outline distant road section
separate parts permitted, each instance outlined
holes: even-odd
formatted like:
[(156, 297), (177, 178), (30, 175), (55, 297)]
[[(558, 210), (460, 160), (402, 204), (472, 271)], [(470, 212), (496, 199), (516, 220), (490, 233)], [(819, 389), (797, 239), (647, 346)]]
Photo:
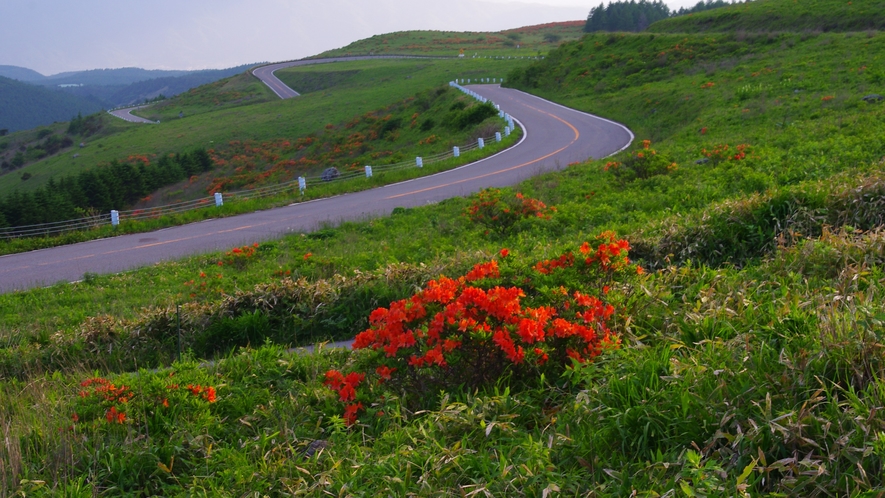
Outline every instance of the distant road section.
[(146, 107), (148, 107), (144, 105), (108, 111), (110, 114), (127, 121), (137, 123), (155, 124), (156, 122), (145, 119), (131, 114), (132, 111)]

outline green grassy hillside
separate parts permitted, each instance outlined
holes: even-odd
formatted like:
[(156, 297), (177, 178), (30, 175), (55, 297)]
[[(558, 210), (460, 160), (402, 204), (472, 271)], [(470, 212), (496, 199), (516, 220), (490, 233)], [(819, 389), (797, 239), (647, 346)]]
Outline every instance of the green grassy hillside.
[(456, 56), (463, 50), (465, 56), (535, 56), (543, 54), (553, 49), (562, 41), (574, 40), (581, 36), (584, 21), (570, 21), (531, 26), (495, 32), (407, 31), (384, 34), (357, 41), (347, 46), (318, 54), (316, 58), (351, 55), (386, 54), (411, 54)]
[(713, 32), (814, 32), (848, 32), (872, 30), (881, 30), (885, 25), (885, 18), (881, 15), (885, 5), (882, 0), (863, 0), (839, 2), (828, 0), (807, 0), (788, 2), (780, 0), (756, 0), (752, 1), (669, 19), (655, 23), (647, 29), (651, 32), (688, 33)]
[[(11, 494), (89, 496), (195, 494), (493, 496), (878, 496), (885, 492), (885, 362), (881, 352), (885, 334), (885, 179), (883, 175), (885, 102), (864, 98), (884, 84), (876, 71), (884, 52), (878, 34), (810, 33), (786, 25), (779, 35), (748, 36), (738, 33), (595, 35), (565, 44), (544, 60), (512, 71), (508, 80), (527, 91), (626, 123), (637, 133), (636, 147), (613, 158), (576, 164), (507, 189), (395, 212), (392, 216), (157, 265), (120, 275), (85, 275), (83, 282), (0, 296), (0, 422), (0, 488)], [(285, 347), (358, 335), (359, 352), (304, 355)], [(342, 82), (352, 77), (348, 69), (326, 67)], [(818, 2), (820, 15), (836, 3)], [(786, 8), (793, 0), (766, 3)]]

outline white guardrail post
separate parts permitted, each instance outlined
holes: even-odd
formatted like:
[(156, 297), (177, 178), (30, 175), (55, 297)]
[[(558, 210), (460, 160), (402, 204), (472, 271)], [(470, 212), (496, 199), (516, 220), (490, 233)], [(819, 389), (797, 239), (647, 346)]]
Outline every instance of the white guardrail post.
[(115, 227), (119, 225), (119, 212), (116, 210), (111, 210), (110, 217), (112, 226)]
[(485, 148), (484, 147), (485, 143), (483, 138), (478, 138), (478, 145), (479, 149)]
[(302, 195), (306, 188), (306, 181), (304, 177), (298, 177), (298, 179), (299, 189)]
[(460, 156), (460, 151), (459, 147), (455, 146), (454, 148), (453, 146), (453, 156), (457, 158), (458, 157)]
[(416, 163), (417, 167), (422, 168), (423, 168), (423, 158), (419, 156), (420, 157), (416, 157)]
[(218, 192), (214, 193), (214, 198), (216, 207), (220, 207), (223, 206), (223, 198), (222, 193)]
[(366, 178), (371, 178), (373, 175), (372, 166), (366, 164), (365, 169)]
[(496, 131), (495, 136), (497, 142), (501, 142), (502, 141), (502, 137), (501, 132), (497, 132)]

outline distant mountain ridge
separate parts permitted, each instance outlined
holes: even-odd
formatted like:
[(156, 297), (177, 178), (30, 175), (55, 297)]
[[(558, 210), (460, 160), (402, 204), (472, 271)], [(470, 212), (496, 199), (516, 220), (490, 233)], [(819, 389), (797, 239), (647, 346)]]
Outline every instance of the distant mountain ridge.
[(23, 67), (8, 65), (0, 65), (0, 77), (3, 77), (20, 81), (30, 82), (43, 80), (47, 77), (36, 71)]
[(75, 72), (68, 72), (45, 76), (31, 69), (15, 66), (0, 66), (0, 107), (0, 128), (14, 131), (27, 129), (59, 121), (66, 121), (79, 113), (86, 115), (105, 109), (137, 104), (162, 96), (171, 97), (193, 88), (244, 72), (255, 65), (249, 64), (226, 69), (185, 71), (148, 70), (137, 68), (102, 69)]
[(213, 77), (219, 75), (224, 77), (244, 71), (257, 64), (246, 64), (224, 69), (188, 70), (150, 70), (132, 67), (109, 69), (95, 69), (80, 71), (69, 71), (47, 76), (28, 68), (9, 65), (0, 65), (0, 76), (21, 81), (45, 85), (67, 85), (71, 84), (104, 86), (117, 85), (128, 85), (153, 79), (170, 78), (185, 76), (201, 75)]

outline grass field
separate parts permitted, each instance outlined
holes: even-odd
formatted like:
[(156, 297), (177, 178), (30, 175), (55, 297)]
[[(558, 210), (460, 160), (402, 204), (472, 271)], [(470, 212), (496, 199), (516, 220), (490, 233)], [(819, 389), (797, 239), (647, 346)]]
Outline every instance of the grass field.
[[(273, 242), (108, 276), (87, 275), (83, 282), (0, 296), (5, 346), (0, 351), (0, 483), (8, 494), (59, 495), (282, 495), (703, 496), (878, 496), (885, 492), (885, 364), (883, 360), (885, 271), (883, 102), (862, 97), (879, 92), (880, 32), (813, 33), (785, 19), (774, 33), (596, 34), (564, 44), (545, 59), (507, 73), (508, 84), (625, 123), (638, 135), (634, 148), (607, 160), (577, 164), (508, 189), (396, 212), (391, 217), (289, 236)], [(288, 346), (358, 335), (362, 349), (352, 355), (330, 350), (311, 356), (286, 351)], [(768, 0), (741, 5), (748, 16), (767, 8), (790, 9), (791, 0)], [(345, 69), (324, 67), (344, 86), (354, 76)], [(813, 2), (818, 16), (842, 2)], [(289, 78), (318, 83), (312, 68)], [(396, 81), (406, 76), (382, 65), (378, 71)]]

